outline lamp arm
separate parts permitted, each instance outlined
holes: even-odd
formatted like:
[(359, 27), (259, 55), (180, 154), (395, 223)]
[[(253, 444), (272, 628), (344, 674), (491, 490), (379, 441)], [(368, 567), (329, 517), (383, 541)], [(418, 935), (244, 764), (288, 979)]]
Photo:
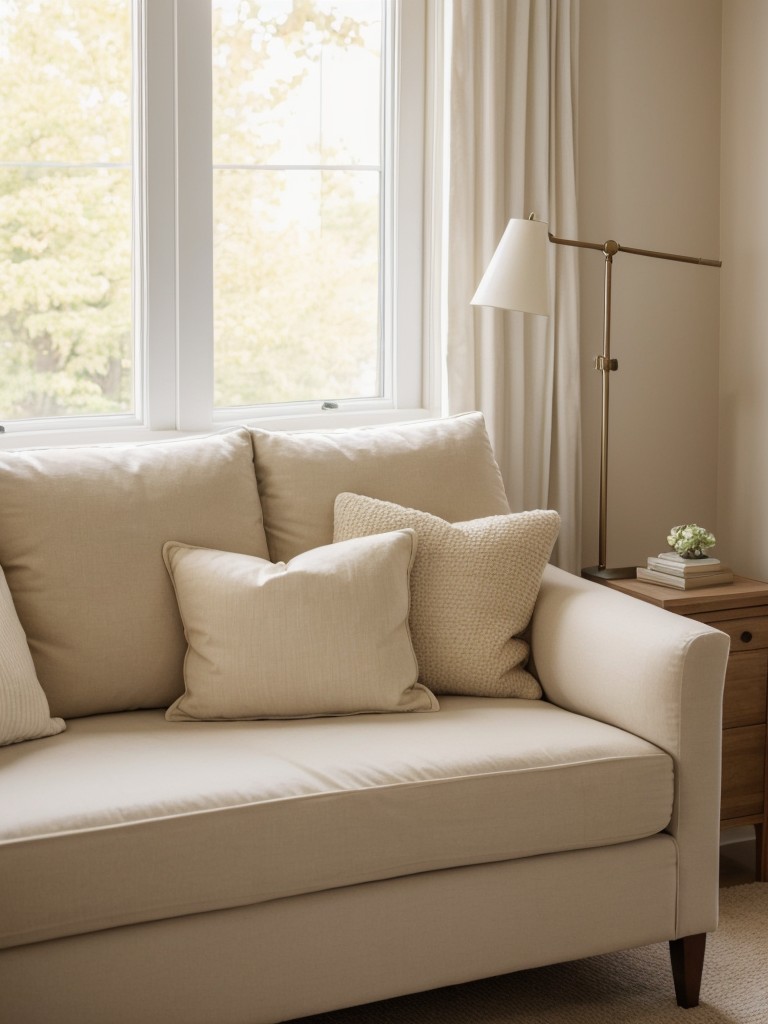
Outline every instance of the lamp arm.
[(631, 247), (624, 246), (612, 241), (601, 243), (587, 242), (556, 237), (551, 232), (547, 234), (550, 241), (555, 244), (574, 246), (606, 252), (608, 246), (615, 247), (612, 254), (622, 252), (649, 257), (716, 267), (722, 266), (722, 261), (708, 259), (700, 257), (692, 257)]

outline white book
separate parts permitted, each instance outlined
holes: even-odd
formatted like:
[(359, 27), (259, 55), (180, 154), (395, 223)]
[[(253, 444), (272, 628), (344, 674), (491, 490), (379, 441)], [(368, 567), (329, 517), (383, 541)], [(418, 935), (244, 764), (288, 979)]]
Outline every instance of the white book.
[(720, 560), (713, 557), (707, 557), (695, 559), (684, 558), (673, 551), (666, 551), (659, 554), (657, 557), (662, 560), (667, 561), (673, 564), (679, 564), (684, 566), (697, 565), (716, 565), (720, 564)]
[(643, 581), (680, 590), (699, 589), (711, 586), (733, 583), (733, 573), (729, 570), (718, 571), (690, 576), (683, 576), (641, 567), (637, 567), (637, 579)]
[(704, 575), (719, 571), (730, 571), (729, 567), (723, 564), (717, 559), (704, 559), (692, 560), (680, 559), (676, 561), (658, 556), (650, 556), (647, 561), (647, 568), (684, 577)]

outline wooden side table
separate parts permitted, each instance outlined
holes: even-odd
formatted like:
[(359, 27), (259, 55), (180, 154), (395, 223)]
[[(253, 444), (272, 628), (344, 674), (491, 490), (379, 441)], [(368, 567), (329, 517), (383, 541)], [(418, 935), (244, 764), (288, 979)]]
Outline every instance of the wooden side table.
[(721, 828), (754, 825), (756, 832), (756, 877), (762, 882), (768, 878), (768, 584), (737, 576), (732, 584), (682, 591), (633, 579), (600, 581), (603, 585), (671, 611), (708, 624), (729, 634), (731, 641), (724, 692)]

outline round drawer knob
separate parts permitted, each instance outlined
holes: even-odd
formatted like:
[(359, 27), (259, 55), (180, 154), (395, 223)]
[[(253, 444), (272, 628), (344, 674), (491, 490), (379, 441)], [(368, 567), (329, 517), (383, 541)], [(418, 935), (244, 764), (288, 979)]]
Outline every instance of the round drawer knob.
[(740, 639), (744, 644), (748, 643), (752, 641), (753, 637), (752, 633), (749, 631), (745, 631), (741, 633)]

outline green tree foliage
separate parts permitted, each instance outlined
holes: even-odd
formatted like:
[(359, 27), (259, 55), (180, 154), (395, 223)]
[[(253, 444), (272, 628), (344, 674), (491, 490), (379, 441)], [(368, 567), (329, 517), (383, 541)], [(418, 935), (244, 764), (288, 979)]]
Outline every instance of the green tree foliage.
[[(369, 154), (359, 154), (340, 133), (320, 132), (321, 63), (342, 54), (365, 53), (378, 45), (366, 22), (376, 4), (363, 0), (217, 0), (214, 4), (214, 161), (226, 168), (214, 171), (216, 402), (222, 406), (372, 394), (377, 388), (379, 175)], [(131, 0), (0, 0), (0, 419), (130, 411), (133, 404), (131, 101)], [(271, 170), (269, 164), (311, 164), (323, 170)], [(291, 144), (298, 123), (303, 141)]]
[[(378, 391), (379, 251), (379, 170), (337, 168), (379, 163), (379, 153), (359, 152), (358, 131), (348, 140), (324, 129), (335, 113), (323, 103), (327, 67), (341, 54), (367, 50), (376, 61), (378, 44), (366, 42), (366, 17), (376, 13), (377, 3), (298, 0), (292, 3), (221, 2), (214, 23), (214, 163), (228, 168), (214, 172), (215, 262), (216, 405), (230, 406), (373, 395)], [(323, 169), (279, 170), (269, 168), (288, 164)], [(378, 117), (378, 97), (373, 95), (371, 106)], [(300, 135), (290, 129), (297, 122), (303, 127)]]
[(0, 160), (4, 165), (0, 171), (0, 416), (11, 418), (114, 412), (132, 407), (130, 107), (130, 9), (126, 0), (18, 0), (0, 5)]

